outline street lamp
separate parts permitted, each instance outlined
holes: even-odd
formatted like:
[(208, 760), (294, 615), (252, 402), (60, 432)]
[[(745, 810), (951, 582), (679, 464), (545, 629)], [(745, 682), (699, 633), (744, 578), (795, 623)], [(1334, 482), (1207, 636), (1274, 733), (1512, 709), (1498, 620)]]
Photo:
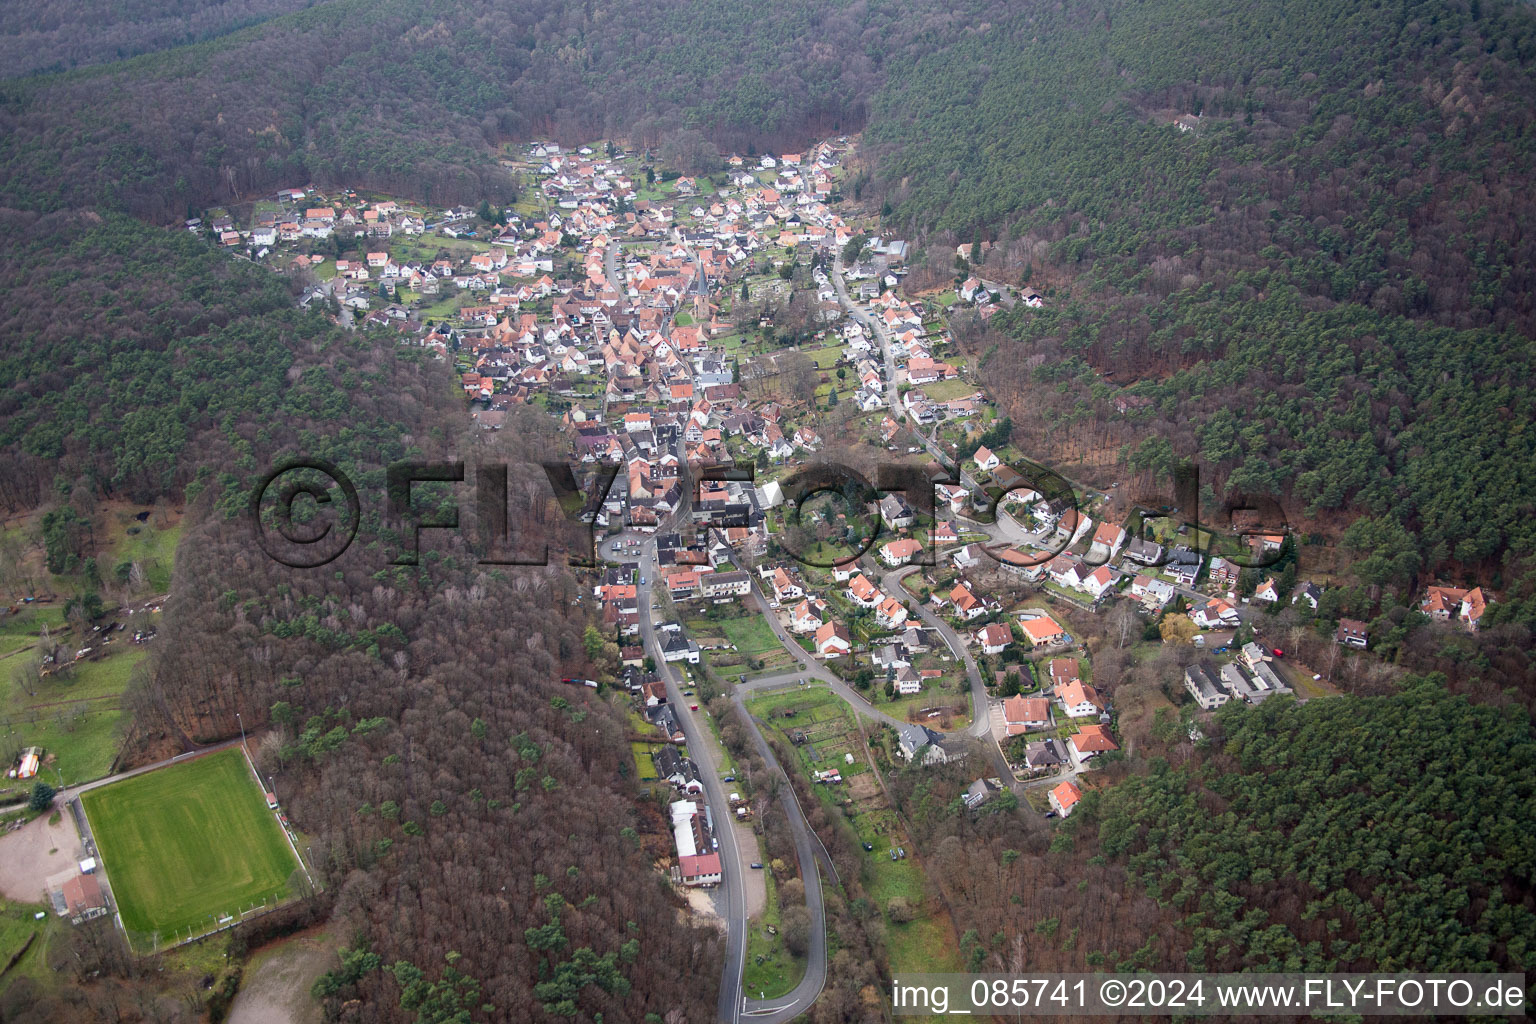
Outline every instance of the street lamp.
[(237, 724), (239, 724), (241, 733), (242, 749), (248, 753), (246, 746), (246, 739), (243, 727), (243, 720), (242, 720), (239, 712), (236, 713), (237, 720)]

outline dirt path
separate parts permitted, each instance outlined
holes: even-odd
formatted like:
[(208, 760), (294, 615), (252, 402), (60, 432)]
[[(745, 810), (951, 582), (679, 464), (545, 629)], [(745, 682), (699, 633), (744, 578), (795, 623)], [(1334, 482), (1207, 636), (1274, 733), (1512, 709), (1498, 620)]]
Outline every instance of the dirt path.
[(319, 1024), (323, 1019), (321, 1008), (309, 994), (316, 978), (335, 962), (337, 943), (326, 928), (318, 928), (264, 948), (255, 954), (245, 970), (240, 989), (232, 1006), (228, 1024)]
[[(63, 813), (57, 826), (48, 825), (49, 815), (40, 816), (19, 830), (0, 834), (0, 894), (8, 899), (26, 903), (38, 903), (44, 900), (45, 881), (50, 876), (75, 866), (83, 853), (81, 843), (68, 813)], [(62, 802), (57, 802), (55, 808), (62, 808)]]

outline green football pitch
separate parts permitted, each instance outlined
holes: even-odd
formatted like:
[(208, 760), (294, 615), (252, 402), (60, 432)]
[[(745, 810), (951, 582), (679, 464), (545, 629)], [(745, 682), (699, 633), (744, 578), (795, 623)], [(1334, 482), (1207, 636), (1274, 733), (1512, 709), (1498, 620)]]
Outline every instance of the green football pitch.
[(147, 950), (214, 928), (226, 915), (235, 917), (254, 906), (279, 904), (288, 894), (288, 879), (299, 866), (239, 748), (229, 749), (84, 793), (82, 800), (122, 921), (136, 949)]

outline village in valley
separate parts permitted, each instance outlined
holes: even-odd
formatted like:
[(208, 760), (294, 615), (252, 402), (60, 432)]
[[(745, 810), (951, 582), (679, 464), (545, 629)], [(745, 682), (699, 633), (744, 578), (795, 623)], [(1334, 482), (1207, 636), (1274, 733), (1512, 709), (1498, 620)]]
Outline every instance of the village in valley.
[[(1006, 307), (1046, 308), (1052, 295), (978, 278), (959, 247), (953, 288), (914, 296), (904, 291), (912, 244), (882, 234), (842, 191), (859, 143), (843, 136), (791, 153), (732, 155), (709, 174), (683, 175), (610, 140), (571, 149), (551, 142), (507, 148), (502, 162), (523, 181), (515, 203), (436, 209), (381, 196), (297, 186), (235, 210), (210, 210), (185, 228), (303, 283), (303, 301), (353, 329), (386, 331), (453, 367), (475, 429), (493, 433), (530, 407), (558, 421), (579, 474), (613, 471), (611, 487), (591, 491), (582, 515), (594, 526), (602, 563), (589, 592), (603, 629), (588, 631), (593, 680), (565, 680), (628, 703), (636, 780), (656, 794), (672, 841), (657, 857), (706, 914), (709, 888), (742, 879), (750, 918), (744, 986), (752, 996), (788, 993), (806, 968), (779, 940), (777, 892), (788, 878), (757, 823), (763, 798), (737, 770), (710, 701), (733, 700), (796, 756), (792, 766), (860, 837), (883, 906), (915, 896), (913, 917), (893, 923), (893, 969), (937, 968), (953, 950), (922, 910), (922, 881), (881, 776), (901, 765), (939, 764), (978, 754), (965, 808), (1027, 806), (1046, 818), (1068, 817), (1121, 747), (1120, 718), (1129, 712), (1168, 722), (1199, 743), (1203, 716), (1228, 702), (1328, 697), (1340, 663), (1371, 647), (1366, 623), (1340, 619), (1328, 663), (1301, 665), (1265, 612), (1285, 606), (1316, 613), (1329, 586), (1299, 576), (1293, 537), (1266, 531), (1220, 534), (1120, 496), (1025, 470), (1030, 464), (951, 324), (958, 315), (985, 320)], [(1182, 674), (1157, 707), (1120, 708), (1103, 656), (1136, 661), (1173, 648)], [(1429, 587), (1420, 610), (1474, 630), (1491, 596), (1480, 588)], [(37, 774), (42, 750), (29, 744), (11, 776), (20, 782)]]

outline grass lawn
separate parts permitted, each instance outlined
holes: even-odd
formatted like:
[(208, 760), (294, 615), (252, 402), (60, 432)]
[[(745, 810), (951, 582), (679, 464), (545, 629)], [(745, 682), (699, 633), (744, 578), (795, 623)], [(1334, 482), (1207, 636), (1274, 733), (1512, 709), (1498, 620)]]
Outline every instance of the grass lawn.
[(109, 647), (114, 653), (98, 660), (77, 663), (73, 668), (44, 678), (38, 685), (37, 693), (33, 695), (18, 691), (14, 699), (23, 707), (30, 709), (62, 701), (78, 701), (122, 694), (126, 690), (134, 667), (146, 657), (149, 648), (117, 639)]
[(651, 752), (653, 745), (633, 740), (630, 744), (637, 769), (639, 781), (648, 782), (657, 780), (658, 775)]
[(82, 797), (124, 924), (137, 948), (149, 949), (177, 935), (211, 928), (223, 915), (236, 915), (254, 905), (279, 901), (289, 896), (288, 878), (299, 867), (239, 749), (233, 748), (88, 792)]
[(831, 345), (808, 353), (819, 369), (826, 370), (832, 368), (836, 364), (843, 354), (843, 349), (841, 345)]
[(924, 385), (919, 389), (933, 401), (941, 402), (954, 400), (971, 395), (982, 389), (967, 381), (957, 378)]
[(122, 562), (137, 562), (144, 571), (151, 590), (158, 595), (169, 591), (176, 548), (182, 532), (180, 517), (165, 528), (157, 528), (149, 522), (139, 523), (128, 511), (111, 515), (108, 527), (113, 533), (111, 562), (103, 568), (103, 572)]
[[(49, 943), (66, 925), (43, 904), (20, 904), (0, 899), (0, 967), (7, 963), (25, 946), (27, 951), (6, 974), (3, 981), (9, 983), (19, 976), (26, 976), (46, 986), (56, 975), (46, 965), (46, 951)], [(43, 909), (48, 911), (44, 920), (36, 920), (34, 915)]]
[(24, 606), (17, 614), (0, 616), (0, 659), (35, 644), (39, 638), (41, 627), (45, 625), (54, 633), (64, 628), (65, 624), (61, 601), (46, 605), (35, 604)]
[(943, 914), (921, 917), (905, 924), (889, 923), (887, 927), (887, 944), (891, 971), (895, 974), (915, 972), (961, 973), (964, 969), (952, 928)]
[(459, 296), (455, 293), (443, 298), (420, 310), (419, 315), (421, 319), (444, 319), (452, 317), (460, 307)]
[(824, 541), (820, 541), (800, 554), (803, 559), (811, 567), (831, 567), (845, 562), (853, 557), (854, 553), (846, 544), (834, 544)]
[(745, 657), (754, 657), (781, 650), (782, 647), (767, 622), (758, 614), (748, 617), (721, 621), (715, 624), (724, 635), (737, 649), (738, 653)]
[(44, 769), (50, 776), (56, 767), (66, 783), (74, 784), (102, 777), (109, 772), (119, 747), (117, 728), (121, 716), (119, 696), (126, 689), (134, 667), (145, 658), (149, 649), (118, 639), (109, 658), (81, 663), (67, 674), (49, 675), (38, 683), (36, 693), (29, 693), (13, 683), (0, 684), (4, 697), (0, 705), (6, 724), (0, 738), (7, 746), (41, 746), (54, 761)]
[(805, 961), (790, 954), (785, 947), (782, 934), (771, 935), (766, 931), (769, 926), (779, 929), (780, 916), (776, 886), (771, 872), (765, 870), (766, 898), (763, 914), (749, 923), (746, 961), (743, 974), (743, 990), (749, 998), (774, 998), (788, 993), (798, 984), (805, 971)]
[(118, 723), (123, 713), (117, 709), (88, 711), (78, 708), (70, 708), (43, 715), (39, 721), (15, 724), (5, 738), (10, 746), (19, 747), (36, 745), (41, 747), (57, 760), (47, 769), (48, 781), (54, 782), (53, 769), (62, 775), (64, 782), (71, 785), (100, 778), (109, 773), (119, 747)]

